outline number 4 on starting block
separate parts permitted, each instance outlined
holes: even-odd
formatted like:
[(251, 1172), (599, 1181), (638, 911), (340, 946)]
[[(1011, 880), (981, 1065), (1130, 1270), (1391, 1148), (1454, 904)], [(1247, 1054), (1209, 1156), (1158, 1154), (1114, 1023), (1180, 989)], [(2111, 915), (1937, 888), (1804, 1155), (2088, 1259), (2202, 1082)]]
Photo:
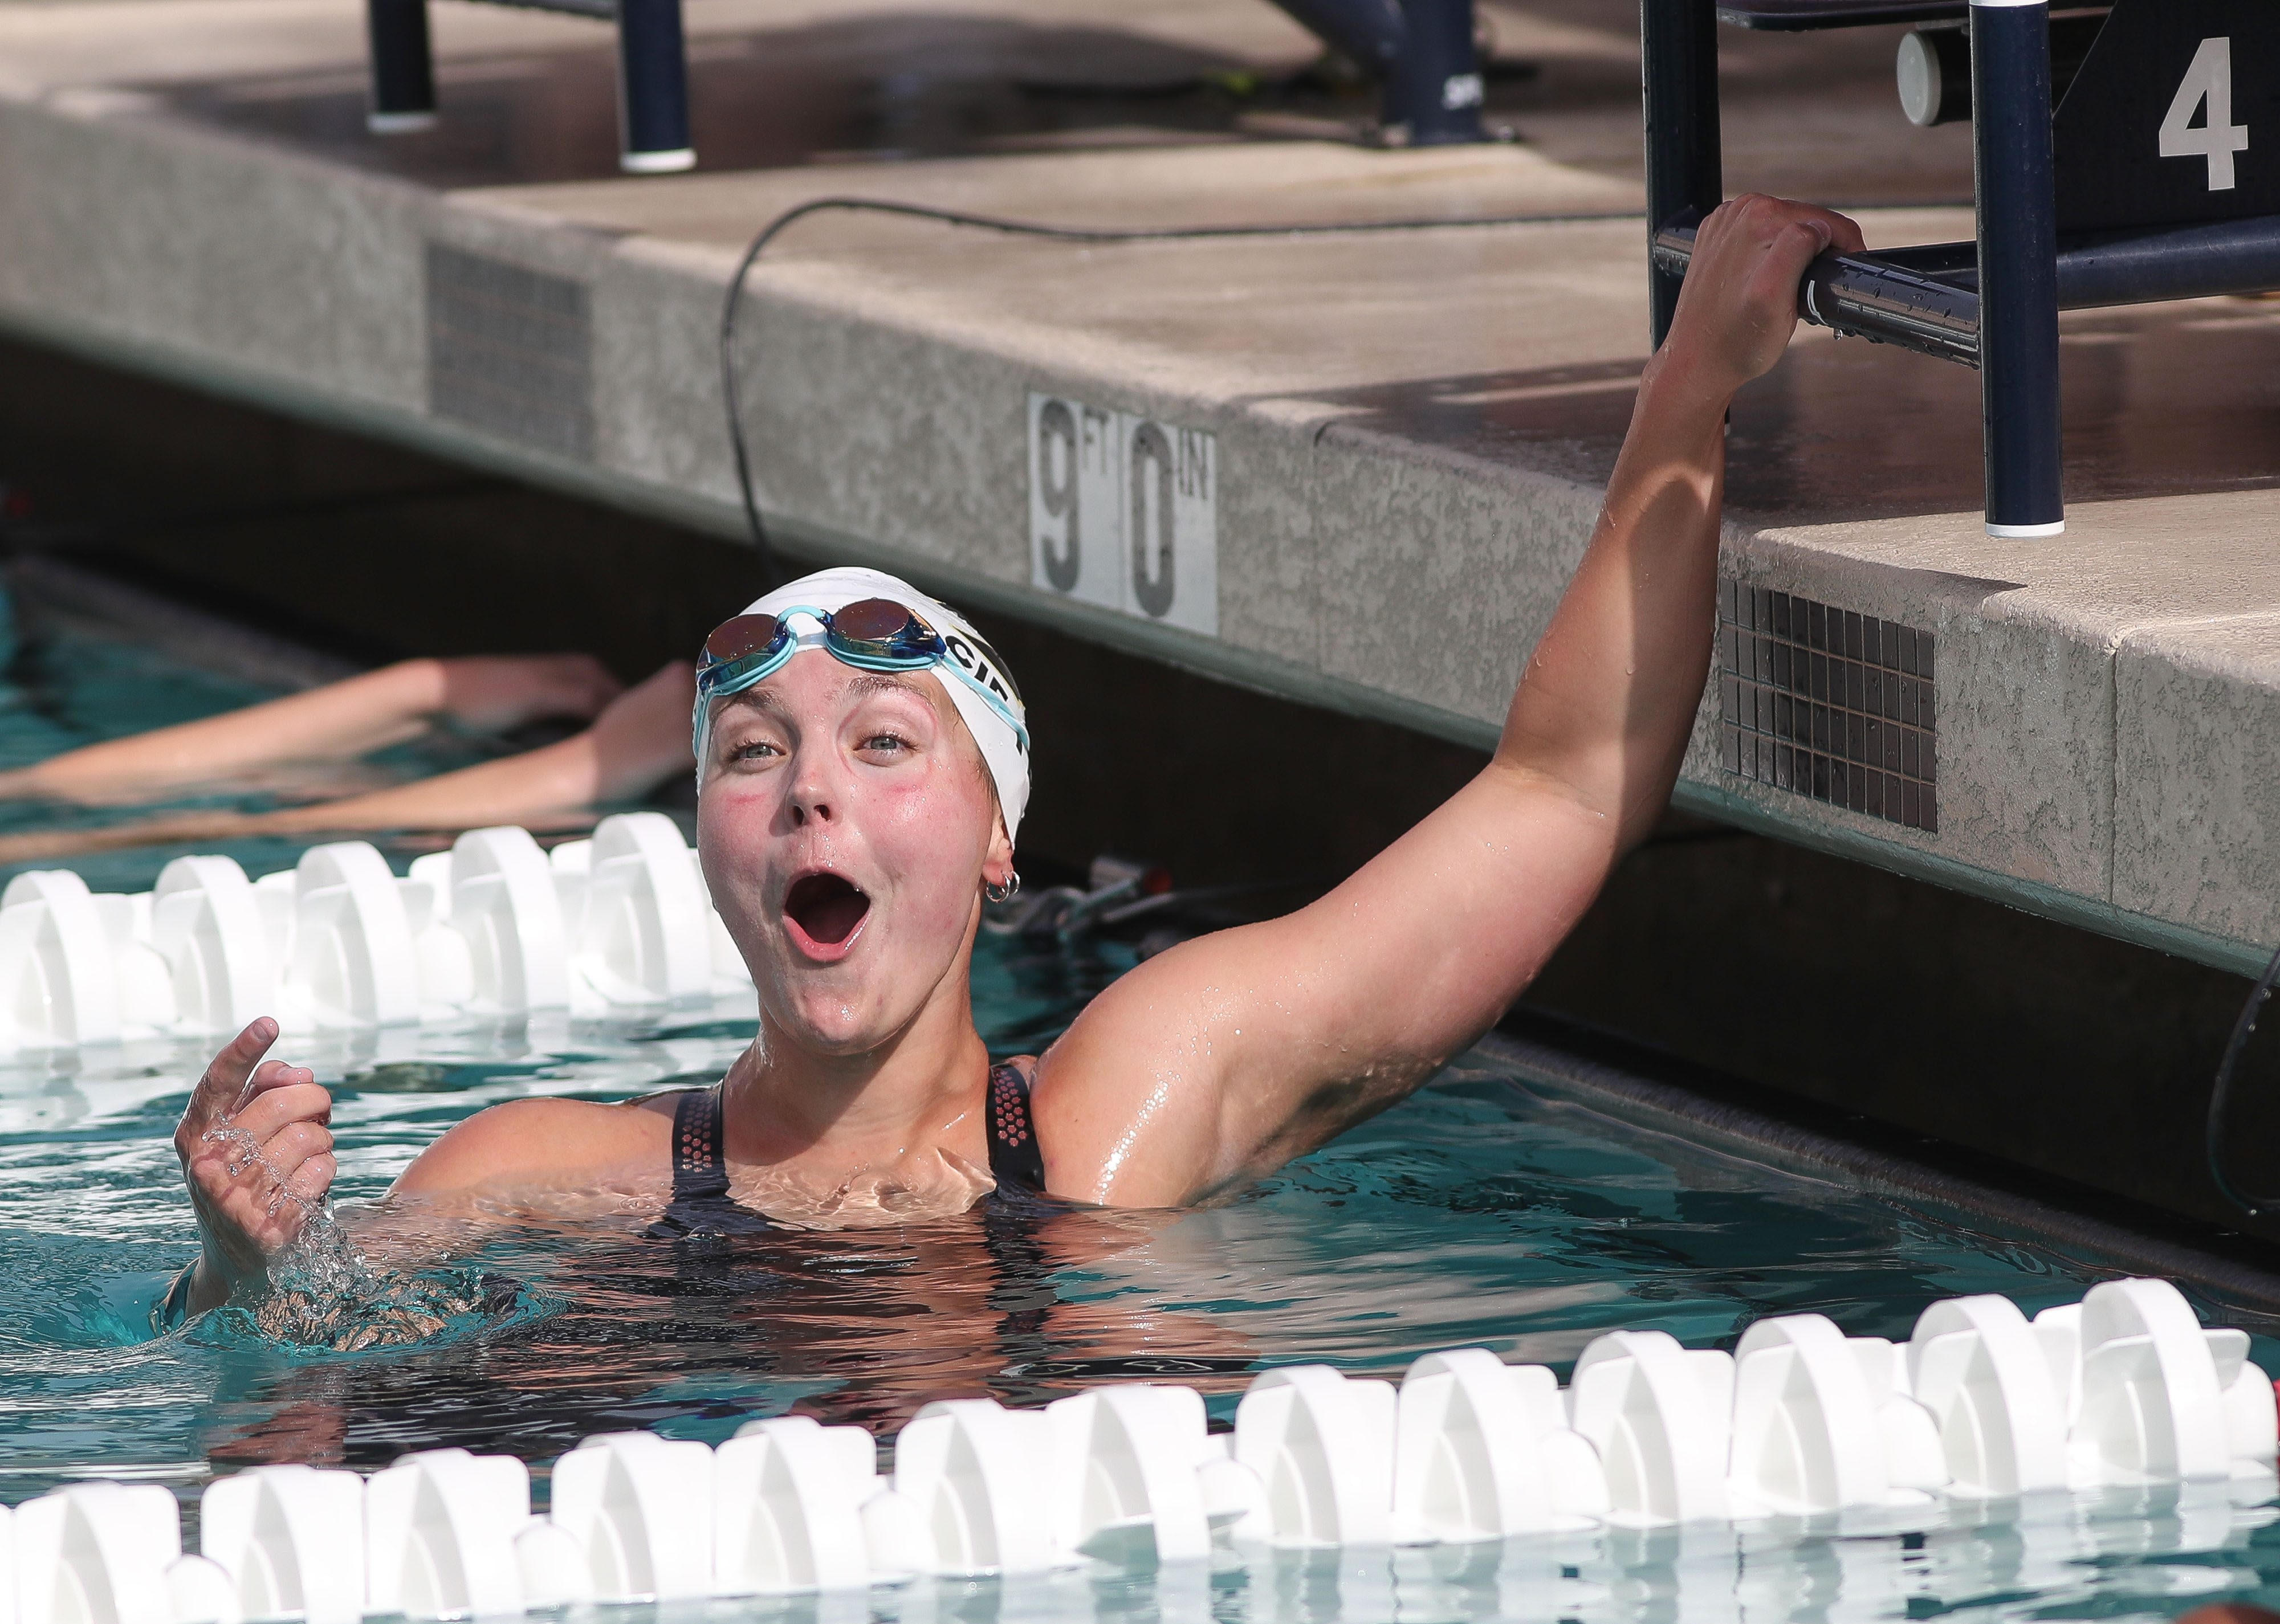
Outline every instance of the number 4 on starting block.
[(2280, 9), (2261, 0), (2119, 0), (2057, 110), (2053, 132), (2059, 228), (2063, 233), (2133, 228), (2280, 213)]

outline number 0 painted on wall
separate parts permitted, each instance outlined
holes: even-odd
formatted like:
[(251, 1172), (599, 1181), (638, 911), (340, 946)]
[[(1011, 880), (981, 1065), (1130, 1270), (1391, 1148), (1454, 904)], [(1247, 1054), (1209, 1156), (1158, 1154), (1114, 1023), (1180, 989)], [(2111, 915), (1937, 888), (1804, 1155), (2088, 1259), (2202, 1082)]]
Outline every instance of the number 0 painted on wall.
[(1034, 392), (1027, 399), (1031, 584), (1043, 590), (1205, 635), (1217, 633), (1216, 512), (1216, 436), (1143, 416)]
[[(2159, 151), (2161, 158), (2201, 158), (2206, 160), (2208, 191), (2231, 191), (2237, 185), (2235, 155), (2249, 148), (2249, 128), (2232, 123), (2233, 87), (2230, 37), (2223, 36), (2202, 39), (2159, 129)], [(2195, 125), (2194, 117), (2206, 108), (2204, 122)]]

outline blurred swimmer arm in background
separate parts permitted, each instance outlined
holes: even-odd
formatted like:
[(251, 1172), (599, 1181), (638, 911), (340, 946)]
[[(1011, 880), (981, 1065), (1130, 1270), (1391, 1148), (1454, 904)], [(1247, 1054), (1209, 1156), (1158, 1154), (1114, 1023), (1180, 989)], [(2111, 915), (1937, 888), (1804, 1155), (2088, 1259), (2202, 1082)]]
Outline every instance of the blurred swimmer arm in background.
[[(1190, 1203), (1260, 1175), (1406, 1096), (1501, 1018), (1590, 905), (1619, 858), (1648, 833), (1668, 802), (1704, 689), (1713, 638), (1727, 408), (1736, 390), (1777, 363), (1798, 321), (1797, 289), (1806, 264), (1826, 248), (1859, 249), (1859, 228), (1841, 215), (1767, 197), (1730, 202), (1704, 222), (1669, 338), (1648, 364), (1592, 539), (1555, 615), (1527, 663), (1492, 761), (1472, 782), (1328, 896), (1294, 915), (1193, 940), (1146, 962), (1104, 991), (1040, 1061), (1034, 1099), (1054, 1192), (1117, 1205)], [(1325, 787), (1335, 785), (1337, 763), (1322, 763)]]
[(414, 737), (445, 720), (475, 732), (500, 732), (543, 718), (591, 720), (622, 688), (599, 662), (583, 654), (412, 659), (226, 713), (72, 750), (31, 766), (0, 773), (0, 797), (117, 804), (150, 798), (181, 786), (208, 782), (278, 763), (351, 759)]
[(46, 860), (142, 845), (239, 839), (255, 835), (400, 830), (452, 831), (513, 822), (541, 829), (582, 827), (596, 808), (640, 798), (674, 773), (693, 772), (688, 720), (693, 699), (692, 666), (674, 661), (608, 702), (592, 725), (569, 739), (423, 780), (356, 796), (265, 812), (199, 812), (154, 817), (109, 827), (36, 831), (0, 838), (0, 864)]
[(515, 823), (543, 827), (574, 823), (591, 809), (640, 798), (672, 774), (694, 772), (688, 720), (694, 699), (693, 666), (675, 660), (608, 702), (589, 727), (569, 739), (420, 781), (337, 800), (257, 815), (266, 833), (405, 829), (451, 830)]

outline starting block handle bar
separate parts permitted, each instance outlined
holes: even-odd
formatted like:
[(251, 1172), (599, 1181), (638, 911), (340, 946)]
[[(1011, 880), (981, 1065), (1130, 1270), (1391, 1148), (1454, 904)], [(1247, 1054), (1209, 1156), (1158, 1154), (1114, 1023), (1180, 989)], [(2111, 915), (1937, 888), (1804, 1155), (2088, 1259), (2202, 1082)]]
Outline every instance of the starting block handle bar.
[[(1661, 222), (1701, 219), (1723, 201), (1716, 32), (1718, 25), (1715, 0), (1640, 0), (1647, 204), (1651, 250)], [(1650, 270), (1652, 342), (1658, 349), (1669, 329), (1685, 267), (1667, 269), (1658, 258)]]
[(2056, 212), (2051, 111), (2050, 22), (2048, 0), (1971, 0), (1975, 162), (1980, 292), (1980, 350), (1986, 478), (1986, 526), (1998, 537), (2043, 537), (2062, 531)]
[[(2280, 214), (2240, 219), (2082, 235), (2063, 238), (2056, 259), (2056, 300), (2060, 310), (2099, 308), (2280, 289)], [(1843, 334), (1900, 345), (1974, 366), (1979, 366), (1977, 244), (1968, 241), (1902, 248), (1857, 256), (1824, 255), (1814, 262), (1800, 289), (1800, 311), (1805, 319)], [(1696, 219), (1691, 212), (1657, 232), (1652, 249), (1655, 269), (1673, 279), (1683, 278), (1695, 242)]]
[[(1900, 346), (1972, 366), (1980, 366), (1980, 299), (1976, 292), (1879, 256), (1827, 253), (1812, 262), (1799, 287), (1799, 312), (1805, 319), (1844, 335)], [(1696, 227), (1689, 216), (1658, 231), (1652, 251), (1657, 273), (1680, 281), (1691, 259)]]

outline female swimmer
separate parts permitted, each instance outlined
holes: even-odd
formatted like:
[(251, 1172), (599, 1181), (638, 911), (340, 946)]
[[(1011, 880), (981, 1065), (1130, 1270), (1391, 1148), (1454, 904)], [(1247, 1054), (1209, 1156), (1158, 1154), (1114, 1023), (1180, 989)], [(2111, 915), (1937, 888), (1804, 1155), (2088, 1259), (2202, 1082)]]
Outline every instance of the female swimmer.
[[(1862, 245), (1853, 222), (1822, 211), (1754, 196), (1727, 204), (1703, 225), (1670, 336), (1647, 366), (1593, 540), (1520, 682), (1494, 758), (1469, 785), (1336, 889), (1293, 915), (1197, 939), (1146, 961), (1102, 992), (1044, 1056), (992, 1069), (969, 1013), (968, 969), (985, 892), (1010, 889), (1029, 767), (1021, 704), (1001, 664), (955, 612), (872, 571), (828, 571), (780, 589), (712, 634), (697, 678), (698, 850), (713, 899), (759, 990), (759, 1035), (716, 1086), (617, 1104), (535, 1098), (492, 1106), (443, 1133), (399, 1178), (389, 1199), (488, 1205), (581, 1201), (600, 1189), (654, 1206), (667, 1231), (948, 1212), (1022, 1184), (1069, 1202), (1159, 1208), (1199, 1202), (1260, 1175), (1407, 1095), (1494, 1024), (1665, 806), (1703, 690), (1712, 640), (1727, 407), (1736, 390), (1777, 362), (1795, 327), (1799, 276), (1819, 252)], [(263, 1059), (277, 1028), (261, 1019), (221, 1051), (196, 1089), (176, 1138), (205, 1245), (181, 1287), (191, 1310), (219, 1304), (289, 1243), (335, 1177), (327, 1094), (308, 1071)]]

